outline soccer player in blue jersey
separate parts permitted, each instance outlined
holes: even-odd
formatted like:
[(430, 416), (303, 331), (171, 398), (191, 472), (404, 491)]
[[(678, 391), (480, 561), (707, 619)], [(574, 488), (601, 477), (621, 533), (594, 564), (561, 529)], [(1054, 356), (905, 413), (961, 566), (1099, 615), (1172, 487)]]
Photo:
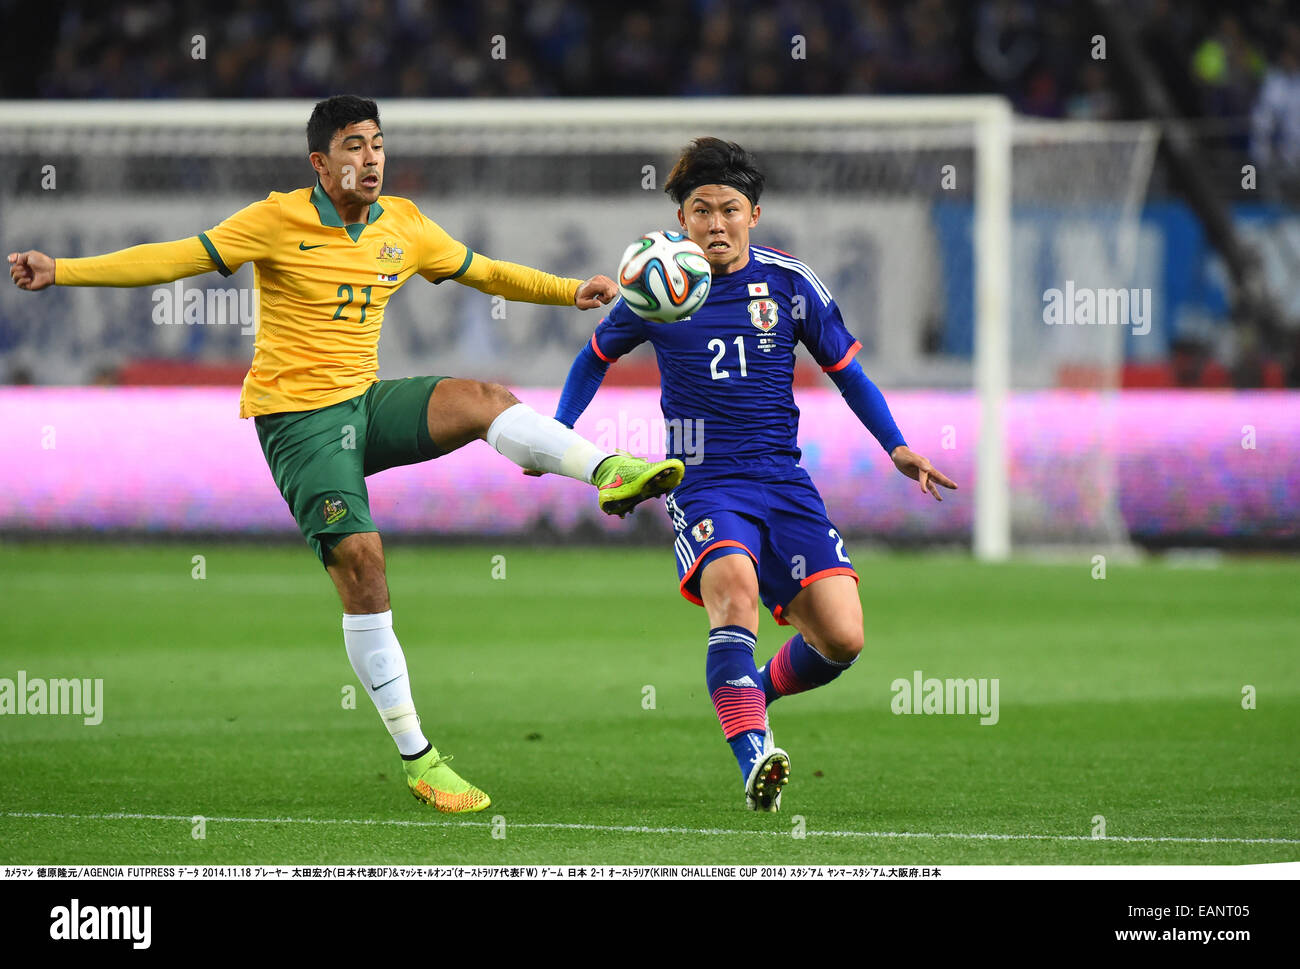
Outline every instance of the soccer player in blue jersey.
[[(837, 306), (815, 273), (791, 254), (749, 243), (749, 231), (758, 223), (764, 177), (743, 147), (714, 138), (699, 138), (683, 151), (665, 186), (684, 231), (705, 251), (713, 272), (710, 297), (680, 326), (643, 321), (619, 299), (574, 361), (557, 409), (557, 420), (572, 427), (598, 389), (610, 364), (645, 340), (652, 342), (658, 359), (670, 457), (685, 458), (683, 437), (702, 432), (694, 443), (698, 461), (666, 501), (676, 534), (674, 544), (682, 596), (706, 609), (710, 627), (706, 668), (708, 688), (725, 735), (738, 761), (750, 810), (776, 811), (789, 773), (789, 755), (773, 743), (766, 710), (776, 698), (826, 685), (854, 663), (863, 646), (863, 625), (856, 573), (816, 488), (799, 464), (798, 413), (792, 392), (795, 347), (801, 342), (841, 390), (848, 405), (903, 472), (939, 501), (938, 485), (952, 489), (957, 485), (907, 446), (881, 394), (854, 358), (861, 345), (847, 330)], [(760, 670), (755, 661), (759, 598), (780, 624), (793, 626), (796, 632)]]

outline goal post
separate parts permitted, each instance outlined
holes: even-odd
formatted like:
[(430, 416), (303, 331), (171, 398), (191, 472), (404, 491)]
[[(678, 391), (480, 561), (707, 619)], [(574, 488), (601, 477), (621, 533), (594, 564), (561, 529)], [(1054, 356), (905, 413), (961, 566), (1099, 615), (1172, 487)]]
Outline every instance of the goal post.
[(1011, 539), (1005, 405), (1010, 383), (1009, 299), (1011, 236), (1011, 113), (1009, 103), (1000, 97), (981, 101), (975, 132), (976, 184), (974, 206), (976, 301), (974, 349), (975, 386), (980, 412), (976, 467), (975, 515), (973, 525), (973, 553), (978, 560), (996, 562), (1010, 557)]

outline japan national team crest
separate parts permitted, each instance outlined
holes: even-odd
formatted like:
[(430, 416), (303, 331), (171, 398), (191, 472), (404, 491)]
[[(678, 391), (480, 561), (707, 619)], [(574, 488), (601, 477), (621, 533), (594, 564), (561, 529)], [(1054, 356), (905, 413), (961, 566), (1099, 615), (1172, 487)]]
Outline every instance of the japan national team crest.
[(706, 542), (714, 535), (714, 525), (711, 518), (705, 518), (692, 528), (691, 533), (696, 542), (701, 544)]
[(748, 304), (748, 309), (751, 322), (756, 328), (765, 333), (771, 331), (778, 323), (778, 307), (776, 301), (770, 298), (752, 299)]

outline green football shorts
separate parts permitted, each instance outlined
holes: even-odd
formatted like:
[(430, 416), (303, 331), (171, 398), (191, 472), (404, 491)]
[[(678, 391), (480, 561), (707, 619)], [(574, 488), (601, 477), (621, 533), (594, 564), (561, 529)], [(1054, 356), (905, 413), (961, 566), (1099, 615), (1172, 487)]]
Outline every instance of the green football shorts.
[(312, 411), (275, 413), (254, 418), (258, 437), (275, 482), (293, 514), (305, 539), (324, 564), (327, 551), (348, 534), (378, 531), (370, 514), (365, 477), (390, 468), (431, 460), (441, 454), (427, 431), (427, 405), (435, 386), (444, 377), (432, 376), (377, 381), (355, 398)]

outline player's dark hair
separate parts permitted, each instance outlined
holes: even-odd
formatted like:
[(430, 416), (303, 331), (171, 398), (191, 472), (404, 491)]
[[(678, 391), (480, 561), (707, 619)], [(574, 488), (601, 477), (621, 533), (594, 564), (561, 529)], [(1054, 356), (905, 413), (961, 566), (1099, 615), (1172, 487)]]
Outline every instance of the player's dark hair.
[(375, 101), (352, 95), (338, 95), (319, 102), (315, 106), (307, 124), (307, 137), (309, 152), (319, 152), (327, 154), (334, 134), (352, 124), (372, 120), (379, 126), (379, 112)]
[(704, 137), (696, 139), (682, 151), (668, 178), (664, 191), (680, 206), (698, 186), (712, 184), (724, 184), (735, 188), (745, 195), (752, 205), (757, 205), (764, 183), (764, 176), (758, 168), (752, 155), (738, 144), (711, 137)]

